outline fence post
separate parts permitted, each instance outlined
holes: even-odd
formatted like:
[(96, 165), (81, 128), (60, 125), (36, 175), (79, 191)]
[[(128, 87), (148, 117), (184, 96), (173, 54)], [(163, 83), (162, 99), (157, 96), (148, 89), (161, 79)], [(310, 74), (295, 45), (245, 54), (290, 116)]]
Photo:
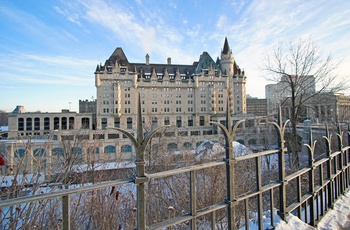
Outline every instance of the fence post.
[(279, 148), (278, 157), (278, 158), (279, 180), (281, 184), (279, 188), (279, 201), (280, 199), (279, 211), (278, 213), (282, 220), (286, 221), (286, 189), (287, 181), (285, 181), (285, 147), (284, 132), (289, 121), (288, 119), (283, 125), (282, 121), (282, 117), (281, 106), (279, 106), (278, 116), (278, 120), (276, 124), (276, 122), (271, 122), (269, 123), (273, 124), (276, 130), (278, 138), (278, 150)]
[(217, 125), (222, 131), (224, 135), (225, 139), (225, 147), (226, 153), (225, 157), (226, 165), (226, 182), (227, 196), (225, 200), (228, 206), (228, 229), (236, 229), (235, 222), (235, 209), (236, 203), (234, 187), (235, 185), (235, 180), (234, 167), (235, 161), (233, 143), (233, 139), (237, 129), (240, 124), (246, 120), (241, 120), (236, 123), (232, 126), (231, 116), (229, 113), (229, 103), (230, 97), (227, 101), (226, 114), (226, 126), (218, 122), (210, 122), (213, 124)]
[(155, 134), (161, 129), (167, 128), (171, 126), (161, 126), (156, 128), (152, 130), (144, 136), (143, 132), (142, 119), (141, 105), (140, 94), (138, 96), (138, 103), (137, 126), (137, 139), (130, 133), (126, 130), (118, 128), (113, 127), (108, 129), (114, 129), (119, 131), (128, 137), (133, 144), (135, 148), (136, 152), (136, 158), (135, 162), (136, 166), (136, 177), (134, 178), (134, 182), (137, 187), (136, 191), (137, 201), (137, 211), (136, 209), (137, 217), (137, 230), (146, 230), (146, 211), (145, 188), (145, 183), (148, 183), (149, 179), (145, 172), (145, 158), (144, 154), (148, 143)]
[(339, 170), (341, 170), (340, 177), (340, 192), (342, 195), (345, 191), (345, 182), (346, 184), (344, 177), (345, 176), (344, 171), (344, 164), (343, 157), (344, 159), (343, 142), (343, 131), (342, 133), (340, 125), (338, 122), (338, 132), (337, 134), (339, 146), (338, 144), (338, 150), (341, 152), (339, 156)]
[[(194, 171), (190, 171), (190, 212), (192, 216), (195, 216), (197, 211), (196, 204), (196, 198), (197, 200), (196, 191), (196, 172)], [(196, 219), (194, 218), (195, 219), (191, 219), (190, 224), (192, 230), (195, 230), (196, 228)]]
[(66, 196), (62, 196), (62, 226), (63, 230), (70, 230), (70, 195), (64, 195)]
[(327, 165), (327, 179), (331, 180), (330, 181), (327, 186), (328, 208), (333, 208), (334, 196), (334, 179), (332, 176), (332, 159), (331, 140), (331, 135), (329, 132), (328, 126), (326, 123), (326, 136), (324, 136), (327, 146), (326, 153), (328, 158)]
[(315, 170), (314, 161), (315, 163), (314, 154), (316, 140), (315, 142), (313, 142), (312, 137), (312, 130), (310, 126), (309, 128), (309, 144), (305, 144), (308, 148), (308, 166), (310, 167), (309, 176), (309, 193), (311, 194), (310, 211), (310, 224), (311, 226), (315, 226), (315, 204), (314, 202), (317, 197), (315, 193)]

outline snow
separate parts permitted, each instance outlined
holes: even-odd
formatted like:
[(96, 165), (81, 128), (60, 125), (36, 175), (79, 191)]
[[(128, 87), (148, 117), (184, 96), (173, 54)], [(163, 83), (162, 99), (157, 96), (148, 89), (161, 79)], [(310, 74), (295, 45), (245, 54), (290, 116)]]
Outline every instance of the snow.
[[(291, 214), (288, 215), (286, 222), (280, 221), (276, 226), (275, 230), (292, 230), (296, 229), (303, 230), (310, 230), (314, 229), (323, 230), (327, 230), (331, 229), (333, 230), (340, 229), (338, 230), (346, 229), (350, 229), (350, 189), (346, 194), (342, 196), (339, 200), (335, 202), (333, 209), (328, 211), (327, 213), (321, 220), (316, 228), (310, 226), (303, 222), (295, 216)], [(256, 225), (255, 228), (249, 228), (252, 229), (259, 229)]]

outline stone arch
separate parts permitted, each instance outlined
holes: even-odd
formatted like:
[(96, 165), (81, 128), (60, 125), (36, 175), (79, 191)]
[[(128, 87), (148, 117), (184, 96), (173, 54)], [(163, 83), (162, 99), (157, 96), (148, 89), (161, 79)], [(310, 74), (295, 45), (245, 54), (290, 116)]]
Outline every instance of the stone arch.
[(116, 147), (112, 145), (108, 145), (104, 147), (104, 153), (116, 153)]
[(178, 148), (177, 143), (171, 142), (173, 143), (169, 143), (167, 146), (167, 150), (178, 150)]

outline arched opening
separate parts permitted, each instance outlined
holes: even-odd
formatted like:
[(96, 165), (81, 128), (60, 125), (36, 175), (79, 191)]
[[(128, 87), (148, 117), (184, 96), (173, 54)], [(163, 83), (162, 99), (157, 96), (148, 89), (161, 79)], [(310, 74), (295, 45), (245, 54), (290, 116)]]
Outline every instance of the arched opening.
[(191, 149), (192, 147), (192, 143), (188, 142), (186, 142), (183, 144), (183, 148), (186, 149)]
[(82, 154), (82, 148), (78, 147), (72, 147), (71, 150), (71, 154)]
[(24, 157), (25, 153), (25, 150), (23, 149), (19, 149), (14, 152), (14, 157)]
[(120, 118), (119, 117), (115, 117), (114, 120), (114, 127), (119, 128), (120, 128)]
[(116, 153), (116, 147), (111, 145), (107, 145), (109, 146), (105, 146), (104, 151), (104, 153)]
[(59, 118), (60, 117), (54, 117), (54, 130), (58, 130), (60, 125)]
[(165, 117), (164, 120), (164, 125), (170, 125), (170, 118), (169, 117)]
[(24, 129), (24, 119), (22, 118), (18, 118), (18, 129), (19, 131), (23, 131)]
[(69, 117), (69, 129), (74, 129), (74, 117)]
[(177, 143), (169, 143), (167, 147), (167, 150), (173, 150), (171, 151), (178, 150), (178, 148)]
[(45, 117), (44, 120), (44, 130), (50, 130), (50, 118), (49, 117)]
[(66, 130), (67, 128), (67, 118), (66, 117), (62, 117), (61, 120), (61, 128), (62, 130)]
[(188, 119), (188, 126), (193, 126), (193, 116), (189, 116)]
[(129, 117), (127, 119), (127, 129), (132, 129), (132, 119), (133, 118)]
[(45, 150), (41, 148), (38, 148), (34, 150), (33, 153), (35, 157), (41, 156), (39, 157), (44, 156), (46, 155), (46, 154)]
[(199, 119), (200, 126), (204, 126), (205, 124), (205, 120), (204, 116), (200, 116), (200, 121)]
[(102, 129), (106, 129), (107, 127), (107, 118), (103, 118), (102, 117), (101, 122)]
[(237, 142), (238, 142), (243, 145), (244, 145), (244, 140), (240, 139), (238, 139)]
[(121, 152), (132, 152), (132, 147), (129, 145), (123, 145), (121, 148)]
[(64, 152), (62, 148), (56, 147), (58, 148), (53, 148), (52, 151), (52, 155), (54, 155), (63, 156), (64, 154)]
[(252, 139), (248, 140), (248, 145), (256, 145), (257, 142), (256, 139)]
[(181, 116), (177, 116), (176, 119), (176, 125), (177, 127), (181, 127), (182, 125), (182, 120)]
[(41, 118), (38, 117), (34, 118), (34, 130), (40, 130), (40, 119)]
[(99, 148), (98, 147), (94, 148), (95, 147), (89, 147), (87, 151), (88, 151), (89, 154), (99, 154)]
[(32, 118), (26, 118), (26, 130), (32, 130)]
[(90, 119), (85, 117), (81, 119), (81, 125), (82, 129), (89, 129), (90, 123)]

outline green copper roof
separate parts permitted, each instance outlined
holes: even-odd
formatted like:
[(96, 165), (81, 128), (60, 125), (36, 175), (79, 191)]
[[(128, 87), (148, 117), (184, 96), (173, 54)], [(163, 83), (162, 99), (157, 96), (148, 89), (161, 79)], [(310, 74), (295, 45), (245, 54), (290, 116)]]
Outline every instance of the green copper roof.
[(196, 74), (200, 74), (201, 73), (203, 69), (205, 69), (210, 70), (208, 69), (214, 68), (220, 71), (220, 69), (219, 67), (211, 57), (208, 53), (209, 52), (203, 52), (203, 53), (200, 57), (198, 64), (195, 71)]

